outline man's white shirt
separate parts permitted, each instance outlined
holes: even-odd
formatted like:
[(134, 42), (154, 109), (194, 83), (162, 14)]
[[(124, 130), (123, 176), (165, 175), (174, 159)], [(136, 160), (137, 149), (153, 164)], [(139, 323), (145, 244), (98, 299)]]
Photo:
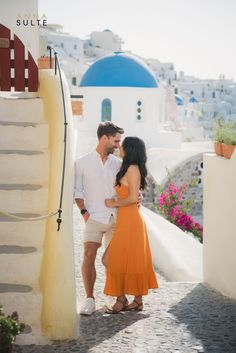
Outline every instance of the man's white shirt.
[(117, 195), (114, 188), (116, 176), (121, 166), (121, 160), (110, 153), (105, 163), (104, 164), (99, 153), (95, 150), (77, 159), (75, 171), (75, 191), (74, 198), (79, 198), (84, 200), (86, 209), (87, 209), (92, 219), (108, 225), (111, 214), (116, 215), (116, 209), (106, 207), (104, 202), (106, 198), (111, 198)]

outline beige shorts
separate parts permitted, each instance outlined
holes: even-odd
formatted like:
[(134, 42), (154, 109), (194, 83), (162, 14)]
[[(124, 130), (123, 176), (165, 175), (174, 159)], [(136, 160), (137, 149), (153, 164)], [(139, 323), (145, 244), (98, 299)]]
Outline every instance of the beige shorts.
[(84, 242), (94, 242), (102, 244), (102, 240), (107, 248), (112, 238), (114, 232), (115, 226), (115, 220), (113, 214), (110, 218), (110, 219), (108, 224), (101, 223), (92, 219), (89, 216), (89, 218), (85, 224), (84, 235)]

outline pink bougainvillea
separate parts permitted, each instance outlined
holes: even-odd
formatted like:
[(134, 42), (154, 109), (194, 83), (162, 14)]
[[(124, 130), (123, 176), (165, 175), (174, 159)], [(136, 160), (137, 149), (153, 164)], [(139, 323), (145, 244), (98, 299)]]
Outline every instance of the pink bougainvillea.
[(187, 192), (189, 188), (197, 184), (197, 179), (193, 180), (188, 184), (183, 184), (177, 187), (174, 183), (169, 173), (168, 174), (168, 180), (167, 184), (165, 188), (159, 187), (160, 191), (158, 203), (158, 209), (159, 213), (163, 215), (167, 219), (174, 224), (184, 231), (191, 233), (202, 242), (203, 238), (203, 227), (191, 217), (188, 213), (193, 203), (193, 199), (184, 199), (184, 196)]

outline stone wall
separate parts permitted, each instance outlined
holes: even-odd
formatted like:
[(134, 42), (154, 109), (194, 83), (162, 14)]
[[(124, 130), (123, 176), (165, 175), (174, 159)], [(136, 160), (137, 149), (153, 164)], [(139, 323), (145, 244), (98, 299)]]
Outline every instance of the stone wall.
[[(172, 177), (177, 186), (180, 186), (181, 184), (188, 183), (195, 178), (199, 178), (199, 181), (197, 185), (189, 189), (184, 198), (190, 199), (188, 198), (194, 199), (194, 203), (189, 213), (198, 221), (202, 224), (203, 193), (203, 154), (198, 155), (193, 157), (189, 160), (182, 164), (177, 167), (171, 174)], [(159, 191), (158, 186), (153, 177), (149, 173), (148, 178), (148, 185), (147, 189), (143, 194), (144, 198), (143, 201), (143, 205), (152, 210), (156, 212), (157, 208), (156, 206), (158, 202), (159, 195)], [(160, 185), (165, 187), (167, 179)]]

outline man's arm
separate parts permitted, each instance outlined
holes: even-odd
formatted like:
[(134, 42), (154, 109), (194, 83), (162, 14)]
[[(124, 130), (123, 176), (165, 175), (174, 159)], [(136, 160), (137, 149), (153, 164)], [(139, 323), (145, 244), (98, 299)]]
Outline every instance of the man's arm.
[[(84, 196), (83, 187), (83, 175), (81, 167), (80, 162), (79, 160), (76, 161), (75, 170), (75, 188), (74, 193), (75, 201), (77, 205), (80, 210), (85, 210)], [(82, 215), (84, 219), (85, 223), (88, 220), (89, 216), (88, 210), (87, 212), (86, 212)]]
[[(79, 198), (76, 198), (75, 201), (77, 205), (80, 210), (80, 211), (87, 208), (85, 208), (84, 200)], [(89, 215), (88, 211), (82, 215), (84, 219), (85, 223), (87, 221), (90, 215)]]

